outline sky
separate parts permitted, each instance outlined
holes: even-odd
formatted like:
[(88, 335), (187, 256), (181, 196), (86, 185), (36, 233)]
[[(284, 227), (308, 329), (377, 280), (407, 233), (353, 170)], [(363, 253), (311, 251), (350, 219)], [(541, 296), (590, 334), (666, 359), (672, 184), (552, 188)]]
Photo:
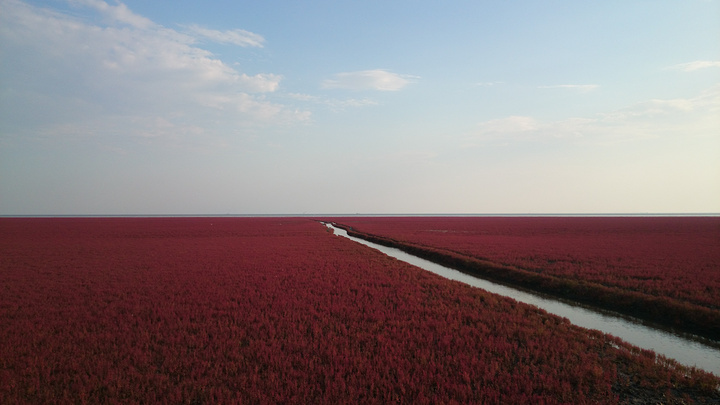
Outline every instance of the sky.
[(0, 215), (449, 214), (720, 213), (720, 0), (496, 1), (332, 1), (46, 0), (0, 0)]

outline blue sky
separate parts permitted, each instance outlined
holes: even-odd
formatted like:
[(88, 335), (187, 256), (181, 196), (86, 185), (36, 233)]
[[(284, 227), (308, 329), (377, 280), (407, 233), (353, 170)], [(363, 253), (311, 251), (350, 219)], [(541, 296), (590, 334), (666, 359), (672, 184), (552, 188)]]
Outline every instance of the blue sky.
[(720, 213), (720, 0), (447, 2), (429, 1), (316, 1), (294, 2), (198, 1), (0, 0), (0, 215), (415, 213)]

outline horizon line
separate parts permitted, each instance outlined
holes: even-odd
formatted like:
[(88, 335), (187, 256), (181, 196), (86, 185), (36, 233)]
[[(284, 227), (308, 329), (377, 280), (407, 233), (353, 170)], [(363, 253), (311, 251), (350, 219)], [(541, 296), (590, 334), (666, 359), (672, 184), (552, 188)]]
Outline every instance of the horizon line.
[(645, 212), (621, 212), (591, 213), (586, 213), (332, 213), (258, 214), (233, 214), (229, 213), (223, 214), (0, 214), (0, 218), (133, 218), (182, 218), (249, 217), (357, 217), (715, 217), (720, 216), (720, 212), (697, 212), (681, 213), (663, 212), (659, 213)]

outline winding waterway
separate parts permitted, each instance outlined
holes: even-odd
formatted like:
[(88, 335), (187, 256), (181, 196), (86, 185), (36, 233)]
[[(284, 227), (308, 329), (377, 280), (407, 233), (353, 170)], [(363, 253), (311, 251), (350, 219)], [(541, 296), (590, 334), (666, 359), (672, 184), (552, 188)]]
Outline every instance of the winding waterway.
[(594, 310), (560, 301), (553, 298), (532, 293), (481, 279), (409, 254), (398, 249), (384, 246), (351, 236), (344, 230), (325, 223), (329, 227), (338, 235), (378, 250), (388, 255), (449, 279), (456, 280), (487, 291), (512, 298), (518, 301), (536, 306), (550, 313), (566, 318), (576, 325), (590, 329), (596, 329), (620, 338), (636, 346), (654, 351), (685, 365), (697, 367), (720, 376), (720, 342), (712, 342), (700, 339), (696, 339), (648, 326), (636, 320), (607, 312)]

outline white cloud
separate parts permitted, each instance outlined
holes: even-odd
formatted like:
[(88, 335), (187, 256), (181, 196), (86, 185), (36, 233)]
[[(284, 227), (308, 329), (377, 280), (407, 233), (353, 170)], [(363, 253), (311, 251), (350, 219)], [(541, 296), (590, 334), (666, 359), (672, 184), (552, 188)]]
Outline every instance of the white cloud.
[(484, 122), (480, 124), (480, 132), (488, 134), (524, 133), (537, 130), (539, 127), (538, 121), (531, 117), (521, 116), (512, 116), (504, 118), (496, 119)]
[(503, 84), (505, 82), (501, 81), (494, 81), (490, 82), (479, 82), (474, 84), (475, 86), (484, 87), (491, 87), (497, 85)]
[(355, 108), (375, 105), (379, 105), (377, 101), (367, 98), (358, 99), (354, 98), (345, 99), (327, 98), (312, 95), (295, 93), (289, 93), (287, 96), (293, 99), (305, 102), (309, 102), (325, 106), (334, 111), (343, 111), (349, 108)]
[(696, 61), (674, 65), (669, 67), (668, 69), (677, 70), (681, 70), (687, 72), (689, 72), (701, 69), (716, 67), (720, 67), (720, 61), (701, 61)]
[(335, 110), (341, 110), (346, 108), (363, 107), (367, 106), (378, 105), (378, 102), (367, 98), (357, 99), (352, 98), (350, 99), (328, 99), (323, 102), (330, 107)]
[(396, 91), (401, 89), (411, 83), (413, 79), (418, 77), (397, 74), (381, 69), (375, 70), (370, 70), (351, 72), (347, 72), (335, 74), (334, 78), (325, 80), (322, 84), (323, 88), (332, 89), (365, 90)]
[(279, 113), (282, 109), (282, 105), (272, 103), (258, 99), (246, 93), (224, 94), (212, 92), (198, 94), (198, 101), (201, 105), (218, 110), (239, 112), (246, 113), (254, 112), (257, 117), (264, 118), (268, 118), (273, 115)]
[(691, 115), (708, 116), (713, 118), (720, 124), (720, 111), (720, 85), (716, 85), (696, 96), (691, 98), (661, 99), (654, 99), (631, 106), (614, 112), (602, 115), (605, 119), (620, 120), (625, 120), (643, 118), (661, 119), (681, 115)]
[(480, 143), (493, 142), (500, 142), (504, 143), (511, 142), (540, 141), (558, 138), (576, 138), (582, 136), (590, 125), (594, 123), (596, 119), (573, 118), (551, 122), (545, 122), (532, 117), (524, 116), (512, 116), (478, 123), (478, 129), (467, 140), (466, 146), (476, 146)]
[(553, 85), (539, 86), (539, 88), (546, 89), (557, 89), (555, 88), (576, 90), (583, 93), (592, 91), (600, 87), (599, 85), (591, 84), (585, 84), (581, 85), (573, 84), (563, 84), (559, 85)]
[(303, 101), (317, 101), (318, 97), (313, 95), (300, 93), (288, 93), (287, 96), (293, 99)]
[(250, 76), (243, 74), (238, 77), (238, 81), (246, 91), (255, 92), (273, 92), (277, 90), (282, 79), (282, 75), (270, 74), (259, 74), (254, 76)]
[(221, 31), (204, 28), (197, 25), (190, 25), (189, 29), (191, 33), (196, 35), (216, 42), (232, 44), (244, 47), (263, 47), (265, 40), (261, 35), (240, 29)]
[[(32, 6), (17, 0), (5, 0), (0, 18), (0, 41), (3, 45), (0, 56), (4, 61), (0, 74), (3, 78), (0, 102), (10, 107), (2, 114), (3, 128), (24, 128), (25, 133), (48, 133), (54, 128), (75, 128), (117, 134), (147, 127), (145, 117), (152, 117), (151, 122), (159, 122), (154, 117), (162, 117), (174, 125), (188, 125), (190, 130), (172, 129), (189, 135), (207, 133), (194, 128), (204, 122), (224, 123), (228, 128), (241, 126), (251, 122), (273, 124), (294, 119), (306, 120), (310, 114), (290, 110), (286, 106), (266, 100), (264, 94), (278, 91), (282, 76), (271, 73), (248, 74), (237, 71), (208, 51), (195, 45), (196, 40), (191, 36), (162, 26), (132, 12), (122, 3), (111, 5), (99, 0), (76, 0), (72, 4), (84, 8), (77, 11), (99, 11), (104, 18), (103, 23), (88, 19), (81, 19), (50, 10)], [(226, 32), (228, 41), (241, 42), (245, 31)], [(259, 39), (247, 34), (248, 46)], [(127, 119), (138, 124), (124, 126), (119, 123)], [(68, 134), (67, 130), (57, 130), (59, 137)], [(164, 134), (170, 131), (148, 130), (153, 133)], [(90, 126), (83, 124), (89, 120), (95, 122)], [(42, 120), (31, 118), (38, 115), (43, 116)]]
[(101, 0), (70, 0), (71, 3), (82, 6), (82, 5), (90, 7), (100, 12), (114, 22), (124, 23), (133, 27), (145, 29), (155, 27), (157, 25), (145, 17), (133, 13), (124, 3), (117, 1), (117, 5), (113, 6)]
[(606, 144), (661, 137), (674, 137), (681, 139), (688, 136), (699, 137), (716, 137), (720, 130), (720, 85), (712, 88), (695, 97), (671, 99), (655, 99), (633, 105), (623, 109), (596, 115), (590, 118), (577, 117), (553, 121), (543, 121), (529, 116), (513, 116), (481, 122), (474, 133), (466, 138), (466, 146), (476, 146), (494, 142), (508, 143), (533, 141), (543, 142), (555, 139), (576, 139), (597, 144)]

